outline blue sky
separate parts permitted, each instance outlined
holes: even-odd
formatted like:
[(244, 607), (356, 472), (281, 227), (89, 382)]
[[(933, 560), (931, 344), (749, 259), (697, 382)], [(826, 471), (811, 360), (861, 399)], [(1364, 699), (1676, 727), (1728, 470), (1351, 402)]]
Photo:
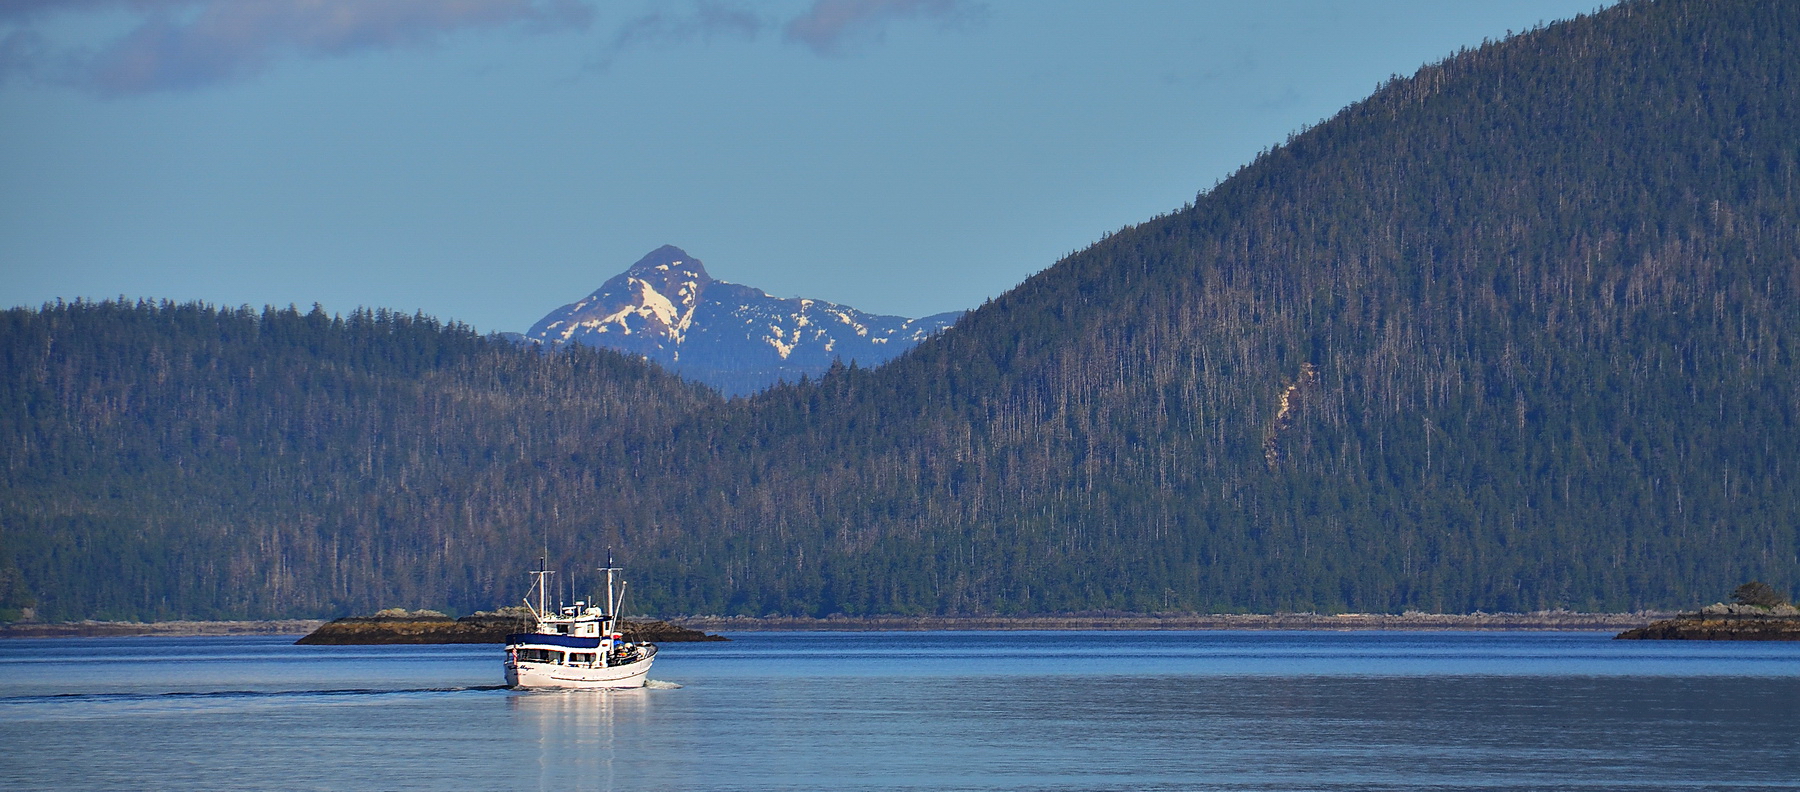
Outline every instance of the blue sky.
[(683, 247), (721, 279), (906, 317), (974, 307), (1114, 229), (1178, 208), (1290, 133), (1366, 96), (1383, 80), (1512, 31), (1596, 10), (1598, 0), (1153, 2), (914, 0), (587, 2), (583, 0), (5, 0), (0, 3), (0, 306), (34, 306), (56, 298), (154, 297), (222, 304), (387, 307), (464, 321), (483, 331), (521, 331), (664, 243)]

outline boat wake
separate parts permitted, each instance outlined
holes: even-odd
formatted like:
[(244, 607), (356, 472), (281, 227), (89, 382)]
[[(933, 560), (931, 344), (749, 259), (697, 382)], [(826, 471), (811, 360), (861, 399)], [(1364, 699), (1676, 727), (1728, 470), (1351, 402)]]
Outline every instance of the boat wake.
[(268, 691), (246, 690), (198, 691), (179, 691), (148, 693), (74, 693), (8, 696), (0, 697), (0, 704), (24, 703), (103, 701), (133, 702), (164, 701), (188, 699), (283, 698), (318, 697), (337, 697), (497, 691), (507, 689), (505, 685), (385, 689), (313, 689)]
[(683, 686), (677, 683), (658, 680), (646, 680), (644, 687), (650, 689), (681, 689)]

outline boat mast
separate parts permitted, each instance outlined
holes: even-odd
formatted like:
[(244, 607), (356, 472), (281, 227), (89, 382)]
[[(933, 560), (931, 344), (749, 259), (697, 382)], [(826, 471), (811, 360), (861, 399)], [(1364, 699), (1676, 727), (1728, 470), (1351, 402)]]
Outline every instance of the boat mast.
[[(540, 620), (544, 618), (547, 613), (547, 577), (554, 573), (544, 568), (529, 572), (537, 579), (534, 585), (538, 592), (538, 604), (534, 611), (534, 616)], [(547, 556), (540, 562), (540, 567), (547, 567)], [(532, 607), (528, 596), (525, 601), (528, 608)]]
[(608, 624), (607, 631), (612, 632), (617, 622), (617, 613), (618, 601), (615, 597), (614, 589), (615, 573), (622, 570), (614, 566), (613, 556), (609, 550), (608, 566), (599, 570), (606, 573), (607, 585), (607, 607), (605, 615)]

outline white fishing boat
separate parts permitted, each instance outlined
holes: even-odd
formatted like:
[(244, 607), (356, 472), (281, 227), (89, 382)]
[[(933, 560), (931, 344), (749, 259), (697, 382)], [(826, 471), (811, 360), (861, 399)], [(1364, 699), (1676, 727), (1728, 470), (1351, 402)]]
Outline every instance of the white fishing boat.
[(619, 608), (623, 595), (623, 583), (615, 596), (615, 573), (621, 570), (610, 566), (602, 570), (607, 575), (606, 600), (604, 604), (581, 601), (552, 610), (548, 607), (547, 580), (551, 570), (533, 571), (538, 601), (534, 606), (528, 595), (525, 603), (536, 619), (536, 632), (509, 634), (506, 646), (505, 679), (508, 686), (523, 689), (556, 688), (642, 688), (657, 650), (656, 645), (626, 641), (620, 628)]

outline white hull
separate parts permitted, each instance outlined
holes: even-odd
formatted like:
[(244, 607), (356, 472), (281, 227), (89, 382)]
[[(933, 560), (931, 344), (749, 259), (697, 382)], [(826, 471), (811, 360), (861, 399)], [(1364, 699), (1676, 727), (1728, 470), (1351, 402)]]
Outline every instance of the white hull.
[(622, 598), (614, 590), (614, 567), (602, 568), (607, 577), (605, 606), (581, 600), (552, 612), (548, 607), (546, 579), (550, 570), (535, 570), (538, 606), (529, 607), (536, 620), (536, 632), (509, 634), (504, 668), (506, 685), (519, 689), (615, 689), (644, 687), (656, 650), (654, 644), (625, 642), (618, 613)]
[(635, 662), (620, 665), (588, 667), (508, 660), (505, 666), (505, 681), (508, 686), (520, 689), (603, 689), (640, 688), (644, 686), (655, 654), (653, 649), (646, 657)]

